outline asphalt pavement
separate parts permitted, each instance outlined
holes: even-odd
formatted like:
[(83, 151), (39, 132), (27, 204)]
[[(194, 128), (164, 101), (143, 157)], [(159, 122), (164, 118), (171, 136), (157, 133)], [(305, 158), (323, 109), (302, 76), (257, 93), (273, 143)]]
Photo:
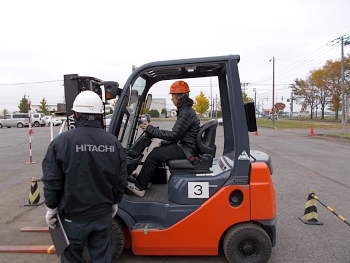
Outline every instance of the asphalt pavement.
[[(350, 242), (350, 230), (348, 226), (320, 204), (317, 204), (319, 220), (324, 224), (320, 226), (305, 225), (297, 218), (303, 215), (309, 189), (314, 189), (318, 197), (337, 212), (346, 218), (350, 220), (350, 197), (349, 165), (350, 141), (325, 137), (319, 135), (336, 131), (314, 130), (315, 136), (310, 136), (310, 130), (280, 130), (258, 127), (258, 135), (250, 133), (251, 149), (262, 151), (270, 155), (274, 169), (272, 177), (276, 191), (277, 207), (277, 245), (273, 248), (270, 262), (350, 262), (350, 253), (348, 249)], [(48, 233), (24, 233), (19, 231), (21, 227), (30, 226), (45, 226), (45, 206), (31, 207), (23, 206), (27, 203), (31, 176), (41, 177), (41, 163), (50, 141), (50, 129), (46, 127), (35, 128), (32, 137), (32, 157), (34, 164), (26, 164), (29, 160), (29, 148), (28, 129), (8, 128), (0, 129), (0, 159), (1, 163), (0, 180), (0, 245), (47, 245), (52, 244)], [(125, 250), (121, 256), (118, 262), (227, 262), (221, 248), (217, 257), (148, 257), (134, 256), (131, 250)], [(20, 254), (0, 253), (0, 262), (58, 262), (57, 256), (49, 254)], [(218, 126), (216, 142), (217, 146), (217, 157), (222, 152), (223, 144), (223, 133), (222, 126)], [(150, 123), (165, 129), (171, 129), (172, 122), (155, 122)], [(54, 127), (55, 137), (59, 131), (59, 127)], [(42, 183), (39, 187), (42, 195)]]

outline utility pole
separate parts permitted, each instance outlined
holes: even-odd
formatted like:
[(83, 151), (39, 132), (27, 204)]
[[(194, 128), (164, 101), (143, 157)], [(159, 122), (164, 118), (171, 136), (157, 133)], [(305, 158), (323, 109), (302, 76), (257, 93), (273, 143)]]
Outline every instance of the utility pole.
[(342, 122), (343, 128), (342, 132), (343, 134), (347, 124), (347, 116), (348, 110), (346, 105), (347, 103), (347, 97), (345, 93), (344, 80), (344, 45), (349, 45), (350, 43), (350, 36), (346, 36), (345, 38), (345, 42), (344, 43), (344, 38), (342, 35), (341, 40), (341, 79), (342, 97)]
[(347, 123), (347, 117), (346, 100), (344, 84), (344, 45), (349, 45), (350, 43), (350, 36), (348, 35), (344, 35), (331, 41), (331, 42), (336, 41), (336, 40), (341, 42), (341, 76), (342, 102), (342, 124), (343, 128), (342, 132), (343, 134)]
[(257, 107), (256, 98), (256, 88), (253, 88), (253, 91), (255, 94), (254, 102), (255, 106), (255, 116), (257, 111), (256, 105)]
[(274, 88), (275, 84), (274, 86), (275, 76), (275, 58), (273, 57), (274, 58), (270, 60), (270, 61), (272, 60), (273, 62), (273, 87), (272, 102), (272, 124), (274, 127), (274, 116), (275, 108), (274, 103), (275, 105), (274, 100), (274, 95), (275, 91), (274, 93), (275, 87)]
[(344, 129), (346, 125), (345, 122), (346, 117), (345, 106), (346, 102), (345, 101), (345, 97), (344, 80), (344, 54), (343, 47), (344, 43), (343, 40), (343, 35), (341, 38), (341, 80), (342, 98), (342, 122), (343, 128), (342, 133), (344, 133)]
[(210, 114), (212, 118), (213, 116), (213, 110), (212, 106), (213, 108), (212, 102), (213, 104), (212, 89), (212, 85), (211, 76), (210, 79), (210, 85), (211, 93), (210, 100), (211, 98), (210, 105)]
[(243, 90), (245, 94), (245, 89), (248, 85), (250, 83), (241, 83), (241, 86), (243, 86)]
[(291, 92), (290, 107), (290, 114), (289, 118), (292, 119), (293, 111), (293, 88)]
[(217, 95), (216, 93), (215, 106), (215, 114), (216, 116), (215, 117), (217, 118)]

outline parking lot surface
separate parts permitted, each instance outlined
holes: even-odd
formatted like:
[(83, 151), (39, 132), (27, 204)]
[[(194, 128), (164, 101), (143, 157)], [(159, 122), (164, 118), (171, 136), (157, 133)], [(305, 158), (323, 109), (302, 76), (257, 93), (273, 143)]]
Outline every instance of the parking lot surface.
[[(274, 167), (273, 180), (276, 189), (277, 209), (277, 245), (273, 248), (270, 262), (350, 262), (350, 253), (348, 249), (350, 242), (350, 229), (347, 225), (321, 205), (317, 204), (319, 220), (325, 224), (321, 226), (304, 225), (297, 217), (303, 216), (309, 189), (314, 189), (319, 198), (347, 219), (350, 219), (350, 195), (349, 164), (350, 141), (314, 136), (310, 136), (309, 131), (300, 132), (263, 128), (259, 128), (258, 135), (250, 134), (251, 149), (262, 151), (270, 155)], [(28, 201), (31, 177), (42, 177), (41, 163), (50, 142), (50, 127), (33, 128), (32, 143), (32, 159), (35, 164), (26, 164), (29, 160), (29, 150), (28, 129), (0, 129), (0, 159), (1, 163), (0, 180), (0, 246), (29, 245), (51, 245), (52, 242), (48, 233), (28, 233), (20, 232), (21, 227), (32, 226), (46, 226), (45, 219), (45, 206), (32, 207), (24, 206)], [(131, 250), (125, 250), (121, 256), (119, 262), (227, 262), (221, 249), (217, 257), (148, 257), (134, 256)], [(0, 253), (0, 262), (58, 262), (57, 256), (52, 254), (22, 254)], [(217, 146), (217, 156), (221, 154), (223, 146), (223, 133), (222, 126), (218, 126), (216, 142)], [(167, 129), (171, 129), (173, 123), (152, 121), (151, 124)], [(55, 137), (61, 127), (54, 127)], [(42, 198), (42, 183), (39, 183)], [(315, 134), (323, 134), (318, 129)]]

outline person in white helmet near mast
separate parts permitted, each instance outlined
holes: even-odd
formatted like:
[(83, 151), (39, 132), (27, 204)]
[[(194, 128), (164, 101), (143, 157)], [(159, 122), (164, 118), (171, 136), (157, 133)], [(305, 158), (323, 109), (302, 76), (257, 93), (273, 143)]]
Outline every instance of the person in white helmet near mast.
[(70, 243), (61, 256), (61, 262), (85, 262), (82, 255), (86, 241), (92, 262), (111, 262), (110, 238), (112, 231), (112, 218), (117, 214), (118, 204), (121, 200), (127, 185), (127, 166), (125, 152), (117, 138), (103, 129), (99, 120), (103, 113), (103, 104), (99, 96), (92, 91), (84, 91), (77, 95), (72, 108), (77, 122), (76, 128), (62, 133), (55, 138), (49, 146), (45, 157), (42, 163), (45, 203), (47, 207), (46, 221), (50, 228), (56, 228), (56, 213), (59, 215)]

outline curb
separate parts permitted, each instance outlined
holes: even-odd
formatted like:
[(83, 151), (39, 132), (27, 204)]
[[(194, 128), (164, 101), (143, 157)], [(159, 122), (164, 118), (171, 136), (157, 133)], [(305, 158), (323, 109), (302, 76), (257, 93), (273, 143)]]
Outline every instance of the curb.
[(320, 136), (333, 138), (342, 139), (350, 141), (350, 137), (338, 135), (321, 134), (320, 134), (317, 134), (317, 136)]

